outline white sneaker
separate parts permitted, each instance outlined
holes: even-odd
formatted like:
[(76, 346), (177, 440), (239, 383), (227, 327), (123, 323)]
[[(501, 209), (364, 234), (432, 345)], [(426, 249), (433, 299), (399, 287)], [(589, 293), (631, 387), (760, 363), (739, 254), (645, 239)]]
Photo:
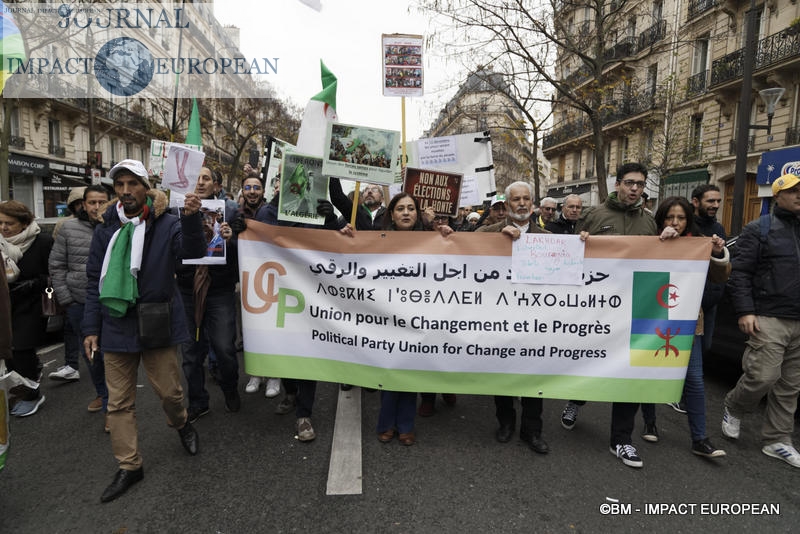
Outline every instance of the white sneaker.
[(279, 395), (280, 391), (281, 381), (279, 378), (268, 378), (267, 381), (265, 396), (268, 398), (273, 398)]
[(298, 418), (296, 424), (297, 435), (297, 439), (302, 442), (306, 442), (314, 440), (316, 436), (313, 428), (311, 423), (311, 419), (306, 417)]
[(615, 446), (610, 447), (610, 452), (622, 461), (622, 463), (630, 467), (641, 468), (643, 465), (643, 460), (639, 457), (636, 448), (629, 444), (618, 444)]
[(733, 439), (738, 439), (740, 434), (740, 419), (731, 414), (727, 407), (724, 407), (722, 422), (721, 424), (722, 432), (726, 437)]
[(48, 378), (59, 381), (75, 381), (79, 380), (80, 376), (79, 371), (67, 365), (61, 367), (56, 371), (49, 373)]
[(791, 465), (791, 466), (800, 468), (800, 454), (791, 444), (777, 443), (763, 446), (762, 451), (765, 455), (780, 459)]
[(262, 381), (262, 377), (250, 377), (250, 378), (245, 388), (245, 393), (256, 393), (259, 389)]

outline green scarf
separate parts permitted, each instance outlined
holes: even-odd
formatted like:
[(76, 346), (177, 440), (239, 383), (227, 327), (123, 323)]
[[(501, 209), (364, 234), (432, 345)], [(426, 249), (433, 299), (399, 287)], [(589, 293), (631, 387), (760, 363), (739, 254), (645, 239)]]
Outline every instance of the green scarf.
[[(107, 308), (111, 317), (120, 318), (125, 316), (129, 308), (134, 306), (139, 296), (137, 280), (130, 272), (132, 237), (136, 226), (132, 223), (128, 222), (122, 225), (111, 251), (107, 270), (98, 301)], [(152, 205), (152, 200), (148, 197), (145, 209), (139, 216), (146, 220)]]

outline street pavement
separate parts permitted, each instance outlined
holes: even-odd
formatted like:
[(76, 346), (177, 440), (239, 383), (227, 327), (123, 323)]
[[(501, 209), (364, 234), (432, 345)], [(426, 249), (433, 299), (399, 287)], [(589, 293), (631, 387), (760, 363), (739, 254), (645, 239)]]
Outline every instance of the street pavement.
[[(137, 406), (140, 442), (146, 477), (116, 501), (102, 505), (98, 498), (117, 470), (101, 414), (87, 412), (86, 405), (95, 396), (85, 367), (79, 382), (63, 384), (44, 379), (42, 388), (47, 400), (35, 416), (11, 419), (11, 448), (6, 469), (0, 473), (0, 533), (306, 533), (421, 533), (744, 532), (795, 532), (800, 519), (800, 470), (761, 454), (758, 441), (761, 413), (744, 418), (741, 440), (730, 442), (720, 434), (721, 399), (731, 384), (730, 378), (707, 377), (708, 431), (715, 444), (729, 452), (727, 457), (712, 461), (691, 455), (686, 417), (661, 404), (657, 409), (661, 442), (651, 445), (640, 440), (641, 418), (633, 440), (645, 462), (642, 469), (628, 468), (608, 452), (610, 404), (589, 402), (581, 411), (574, 431), (562, 429), (559, 420), (564, 400), (545, 400), (545, 435), (552, 453), (538, 456), (517, 439), (502, 445), (493, 439), (496, 426), (492, 397), (459, 395), (456, 406), (447, 408), (438, 398), (435, 416), (417, 419), (418, 444), (412, 447), (378, 442), (374, 434), (380, 395), (356, 389), (341, 394), (362, 410), (343, 410), (339, 418), (361, 416), (361, 494), (327, 495), (335, 423), (357, 438), (358, 421), (335, 421), (340, 392), (337, 384), (319, 383), (313, 419), (317, 440), (302, 444), (294, 438), (294, 416), (273, 414), (280, 397), (265, 400), (263, 387), (258, 394), (244, 395), (240, 413), (225, 413), (222, 391), (211, 382), (211, 412), (195, 423), (200, 435), (200, 453), (193, 458), (183, 451), (176, 431), (168, 427), (153, 390), (140, 372)], [(59, 347), (44, 355), (45, 375), (62, 364), (64, 352)], [(356, 453), (335, 470), (359, 469)], [(359, 440), (346, 447), (357, 452)]]

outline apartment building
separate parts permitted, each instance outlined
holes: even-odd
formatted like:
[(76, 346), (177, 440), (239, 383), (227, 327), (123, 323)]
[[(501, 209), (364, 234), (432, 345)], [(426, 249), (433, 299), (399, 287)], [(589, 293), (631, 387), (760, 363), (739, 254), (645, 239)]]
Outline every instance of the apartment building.
[[(597, 12), (591, 8), (598, 3), (611, 26), (604, 28), (602, 50), (594, 69), (568, 50), (559, 49), (558, 74), (578, 94), (584, 87), (587, 99), (599, 95), (605, 162), (601, 177), (613, 192), (614, 168), (627, 161), (640, 161), (651, 167), (647, 190), (651, 200), (673, 195), (688, 196), (696, 185), (711, 182), (723, 190), (723, 206), (718, 217), (730, 229), (736, 156), (735, 141), (744, 62), (744, 22), (751, 0), (629, 0), (566, 0), (556, 3), (555, 18), (563, 28), (591, 36)], [(767, 126), (767, 107), (757, 91), (777, 87), (785, 89), (774, 110), (769, 133), (762, 129), (750, 129), (746, 158), (747, 166), (744, 223), (759, 216), (763, 197), (770, 195), (768, 183), (795, 160), (800, 168), (800, 152), (793, 146), (798, 144), (800, 39), (796, 26), (800, 10), (797, 0), (770, 0), (755, 3), (756, 44), (750, 100), (750, 126)], [(553, 101), (554, 128), (543, 137), (543, 151), (553, 164), (552, 197), (569, 188), (588, 188), (589, 203), (597, 203), (597, 173), (594, 168), (596, 139), (585, 113), (574, 112), (562, 95)]]

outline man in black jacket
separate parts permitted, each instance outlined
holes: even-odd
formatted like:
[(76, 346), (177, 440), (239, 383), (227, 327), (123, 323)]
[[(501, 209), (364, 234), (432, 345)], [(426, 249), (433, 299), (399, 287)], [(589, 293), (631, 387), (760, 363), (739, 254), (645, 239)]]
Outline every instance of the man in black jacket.
[(561, 213), (556, 219), (545, 224), (545, 229), (554, 234), (574, 234), (576, 224), (580, 216), (582, 209), (582, 200), (580, 196), (575, 194), (571, 194), (566, 197)]
[(775, 202), (773, 214), (747, 224), (739, 238), (728, 287), (741, 331), (750, 337), (742, 361), (743, 373), (736, 385), (726, 396), (722, 424), (722, 433), (733, 440), (739, 437), (741, 415), (756, 409), (763, 397), (768, 396), (761, 433), (762, 453), (780, 459), (795, 467), (800, 467), (800, 455), (793, 445), (794, 415), (800, 389), (800, 277), (796, 274), (800, 260), (800, 177), (785, 174), (773, 182), (772, 189)]

